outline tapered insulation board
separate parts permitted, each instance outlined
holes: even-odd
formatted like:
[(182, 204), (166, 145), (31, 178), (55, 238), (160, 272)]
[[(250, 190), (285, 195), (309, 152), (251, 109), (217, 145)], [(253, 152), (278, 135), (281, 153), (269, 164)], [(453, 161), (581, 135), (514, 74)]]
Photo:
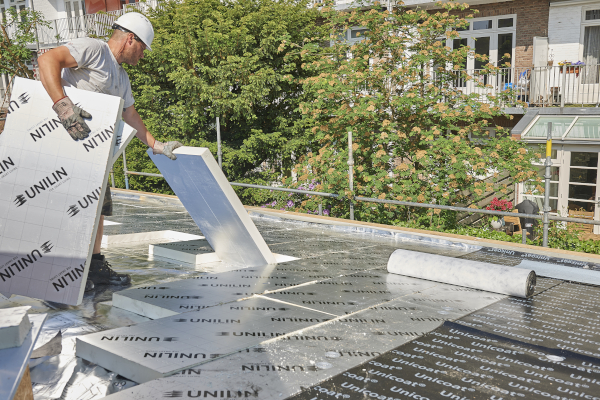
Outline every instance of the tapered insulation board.
[(387, 267), (388, 272), (407, 276), (498, 293), (521, 297), (530, 297), (535, 291), (536, 275), (534, 271), (486, 263), (412, 251), (408, 250), (398, 249), (390, 256)]
[(4, 132), (0, 136), (0, 292), (5, 295), (16, 294), (73, 305), (81, 302), (103, 197), (115, 148), (115, 125), (121, 116), (123, 100), (117, 97), (66, 87), (64, 93), (94, 117), (86, 121), (92, 131), (87, 139), (74, 141), (63, 127), (52, 109), (52, 102), (40, 82), (19, 78), (15, 78)]
[(129, 125), (122, 120), (119, 120), (116, 125), (115, 134), (116, 138), (115, 139), (113, 152), (112, 157), (110, 164), (112, 165), (124, 151), (127, 146), (136, 134), (137, 132), (134, 128)]
[(139, 383), (163, 377), (245, 349), (290, 333), (330, 320), (330, 315), (262, 298), (253, 298), (246, 300), (164, 318), (135, 325), (91, 334), (77, 338), (76, 355)]
[(153, 155), (150, 149), (148, 153), (199, 228), (218, 257), (222, 261), (250, 267), (276, 263), (276, 260), (223, 173), (208, 148), (182, 147), (175, 150), (177, 160), (173, 161), (162, 155)]
[[(297, 273), (278, 271), (273, 264), (262, 267), (255, 267), (201, 275), (182, 280), (161, 283), (157, 285), (132, 288), (113, 293), (113, 306), (155, 319), (203, 309), (217, 305), (232, 302), (270, 291), (275, 291), (314, 281), (314, 278)], [(296, 289), (294, 293), (300, 292)]]

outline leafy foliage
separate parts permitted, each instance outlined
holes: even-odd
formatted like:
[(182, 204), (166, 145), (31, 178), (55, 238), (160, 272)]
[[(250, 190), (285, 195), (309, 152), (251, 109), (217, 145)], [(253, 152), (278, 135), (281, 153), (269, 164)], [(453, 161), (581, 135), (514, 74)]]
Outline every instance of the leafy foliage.
[(26, 45), (30, 43), (35, 43), (36, 39), (36, 26), (48, 26), (48, 22), (43, 18), (43, 14), (29, 9), (24, 9), (18, 12), (14, 7), (9, 7), (6, 11), (6, 17), (3, 21), (0, 17), (0, 74), (7, 74), (10, 81), (16, 76), (33, 79), (33, 71), (28, 68), (27, 64), (32, 62), (32, 52)]
[[(223, 168), (230, 181), (251, 181), (255, 183), (270, 183), (277, 180), (293, 166), (292, 154), (306, 146), (306, 138), (300, 126), (302, 118), (298, 110), (299, 102), (306, 97), (298, 80), (310, 76), (311, 72), (302, 69), (298, 47), (318, 30), (316, 10), (307, 8), (307, 1), (244, 0), (236, 1), (202, 0), (186, 0), (161, 3), (163, 7), (149, 14), (156, 33), (152, 48), (138, 66), (127, 68), (132, 83), (137, 109), (151, 132), (160, 140), (178, 140), (187, 145), (208, 147), (217, 155), (215, 117), (220, 117), (223, 146)], [(136, 143), (129, 146), (127, 153), (129, 170), (156, 172), (150, 160), (144, 154), (144, 145)], [(142, 190), (168, 192), (165, 182), (151, 178), (132, 178), (132, 187)], [(242, 199), (250, 203), (264, 201), (268, 195), (243, 190), (243, 194), (254, 193), (255, 199)], [(283, 41), (297, 45), (281, 47)]]
[[(488, 83), (500, 70), (488, 62), (481, 71), (465, 71), (465, 61), (468, 55), (484, 62), (486, 57), (475, 54), (467, 47), (452, 49), (445, 42), (459, 37), (456, 27), (466, 26), (467, 22), (450, 13), (468, 7), (452, 1), (438, 5), (443, 11), (431, 12), (409, 9), (399, 6), (386, 10), (376, 6), (364, 11), (337, 12), (328, 1), (321, 10), (327, 31), (325, 35), (305, 44), (302, 52), (304, 67), (313, 75), (302, 79), (304, 90), (311, 96), (300, 104), (306, 125), (310, 126), (311, 152), (300, 157), (295, 185), (303, 185), (315, 179), (321, 183), (316, 190), (335, 192), (347, 199), (330, 202), (334, 215), (348, 216), (348, 196), (360, 196), (449, 205), (478, 201), (488, 192), (508, 193), (508, 184), (499, 184), (502, 174), (509, 174), (512, 183), (538, 178), (531, 162), (540, 157), (509, 137), (506, 129), (496, 126), (496, 137), (490, 137), (488, 128), (494, 117), (505, 116), (501, 108), (513, 98), (510, 90), (493, 94)], [(407, 221), (414, 208), (361, 203), (356, 206), (357, 219), (377, 222)], [(348, 182), (348, 144), (347, 133), (350, 129), (353, 136), (354, 190), (350, 190)], [(364, 39), (357, 41), (348, 41), (344, 34), (351, 26), (366, 29)], [(472, 83), (488, 95), (466, 94), (456, 87), (459, 81)], [(443, 212), (435, 217), (445, 226), (455, 226), (455, 212)], [(434, 210), (415, 210), (421, 220), (434, 222)], [(311, 199), (301, 202), (301, 209), (314, 210), (316, 205)], [(469, 141), (469, 134), (485, 138), (479, 142)], [(320, 45), (325, 40), (332, 45), (324, 51)]]

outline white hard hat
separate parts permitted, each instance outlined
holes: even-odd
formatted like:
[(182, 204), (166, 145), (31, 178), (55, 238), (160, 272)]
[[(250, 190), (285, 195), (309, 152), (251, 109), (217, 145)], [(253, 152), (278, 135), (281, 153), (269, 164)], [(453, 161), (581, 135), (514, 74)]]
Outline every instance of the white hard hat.
[(145, 44), (147, 49), (151, 51), (151, 46), (154, 36), (154, 31), (151, 22), (142, 14), (135, 12), (130, 12), (123, 15), (116, 20), (113, 25), (113, 29), (121, 28), (126, 31), (133, 33)]

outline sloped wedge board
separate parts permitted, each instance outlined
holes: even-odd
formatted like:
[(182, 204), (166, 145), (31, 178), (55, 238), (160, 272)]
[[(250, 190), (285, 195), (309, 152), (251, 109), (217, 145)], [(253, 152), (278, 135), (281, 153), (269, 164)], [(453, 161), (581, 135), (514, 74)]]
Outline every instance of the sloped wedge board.
[(174, 151), (178, 159), (174, 161), (160, 155), (153, 155), (150, 149), (148, 153), (201, 231), (220, 260), (248, 267), (276, 264), (275, 258), (229, 183), (208, 148), (182, 147)]

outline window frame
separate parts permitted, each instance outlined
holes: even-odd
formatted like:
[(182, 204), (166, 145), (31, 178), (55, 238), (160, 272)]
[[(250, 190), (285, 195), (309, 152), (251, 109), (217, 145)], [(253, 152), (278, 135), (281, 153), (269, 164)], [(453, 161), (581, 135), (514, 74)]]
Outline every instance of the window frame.
[[(498, 36), (502, 34), (512, 33), (512, 46), (510, 63), (512, 67), (515, 67), (516, 38), (517, 30), (517, 14), (505, 14), (501, 15), (485, 17), (480, 17), (468, 19), (469, 23), (469, 30), (457, 31), (460, 39), (467, 39), (468, 46), (474, 51), (474, 44), (476, 39), (480, 37), (490, 37), (490, 43), (489, 60), (495, 59), (493, 62), (496, 66), (502, 58), (498, 51), (499, 49)], [(472, 30), (473, 22), (483, 21), (492, 20), (492, 28), (488, 29)], [(513, 27), (498, 28), (498, 20), (507, 18), (513, 18)], [(468, 57), (466, 69), (469, 70), (474, 68), (473, 57)], [(447, 39), (446, 45), (453, 49), (453, 39)], [(495, 58), (491, 55), (495, 51)]]
[(600, 19), (592, 20), (586, 20), (586, 11), (595, 10), (599, 9), (598, 4), (595, 5), (588, 5), (582, 7), (581, 15), (580, 34), (579, 44), (578, 59), (577, 61), (583, 61), (584, 51), (585, 28), (592, 26), (600, 26)]

